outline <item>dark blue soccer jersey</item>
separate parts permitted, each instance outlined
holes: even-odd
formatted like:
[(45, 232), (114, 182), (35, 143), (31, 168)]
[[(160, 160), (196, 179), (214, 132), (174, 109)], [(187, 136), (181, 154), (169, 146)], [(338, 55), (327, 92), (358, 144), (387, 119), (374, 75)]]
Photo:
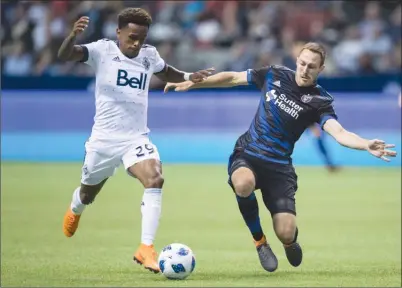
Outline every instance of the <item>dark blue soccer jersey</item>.
[(319, 85), (315, 85), (310, 87), (299, 87), (295, 80), (295, 71), (291, 70), (286, 67), (273, 65), (257, 69), (251, 69), (247, 70), (247, 76), (249, 84), (254, 84), (260, 89), (262, 93), (257, 112), (247, 132), (240, 136), (235, 145), (235, 150), (243, 151), (251, 155), (267, 161), (286, 164), (291, 163), (291, 156), (296, 142), (305, 130), (314, 123), (319, 123), (322, 127), (327, 120), (332, 118), (337, 119), (336, 114), (332, 105), (333, 97)]

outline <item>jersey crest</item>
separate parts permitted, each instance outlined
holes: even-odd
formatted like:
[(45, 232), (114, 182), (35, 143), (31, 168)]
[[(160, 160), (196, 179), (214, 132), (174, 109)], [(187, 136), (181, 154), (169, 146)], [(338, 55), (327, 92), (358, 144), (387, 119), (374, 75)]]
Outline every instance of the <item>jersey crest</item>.
[(148, 58), (149, 57), (144, 57), (142, 61), (142, 63), (147, 71), (148, 69), (149, 71), (150, 66), (150, 62)]
[(303, 103), (307, 103), (311, 101), (313, 97), (314, 96), (312, 96), (309, 94), (305, 95), (304, 94), (301, 98), (301, 100)]

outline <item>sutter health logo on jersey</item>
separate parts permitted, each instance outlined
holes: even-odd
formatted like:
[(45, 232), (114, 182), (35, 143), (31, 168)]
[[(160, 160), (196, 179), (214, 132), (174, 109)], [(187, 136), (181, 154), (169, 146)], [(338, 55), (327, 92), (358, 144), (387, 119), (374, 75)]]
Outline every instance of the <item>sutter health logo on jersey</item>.
[(128, 77), (128, 73), (126, 70), (120, 69), (118, 70), (117, 81), (117, 86), (125, 86), (129, 85), (131, 88), (135, 88), (143, 90), (145, 90), (145, 86), (147, 78), (147, 74), (143, 73), (140, 73), (140, 78), (134, 77)]
[(275, 89), (273, 89), (266, 93), (266, 101), (268, 102), (272, 102), (276, 105), (282, 110), (290, 115), (295, 119), (298, 119), (299, 115), (299, 114), (303, 109), (302, 107), (292, 100), (287, 98), (285, 94), (283, 94), (277, 95), (277, 93)]

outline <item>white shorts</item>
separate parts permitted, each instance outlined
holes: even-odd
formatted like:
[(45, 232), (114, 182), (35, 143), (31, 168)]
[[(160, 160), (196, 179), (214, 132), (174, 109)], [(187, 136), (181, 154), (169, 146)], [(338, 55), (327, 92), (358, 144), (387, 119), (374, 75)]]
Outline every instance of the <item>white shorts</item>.
[(123, 163), (125, 170), (137, 163), (149, 159), (155, 159), (160, 160), (159, 154), (156, 146), (151, 142), (147, 136), (140, 136), (130, 141), (104, 140), (90, 139), (85, 145), (85, 157), (82, 169), (81, 183), (88, 185), (95, 185), (114, 175), (118, 167)]

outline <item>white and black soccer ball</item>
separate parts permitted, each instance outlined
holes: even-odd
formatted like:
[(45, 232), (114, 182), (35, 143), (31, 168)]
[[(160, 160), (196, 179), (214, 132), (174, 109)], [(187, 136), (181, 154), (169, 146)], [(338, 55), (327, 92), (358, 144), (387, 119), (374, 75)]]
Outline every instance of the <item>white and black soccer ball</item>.
[(163, 248), (160, 254), (158, 259), (159, 267), (162, 273), (166, 278), (171, 279), (181, 280), (187, 278), (194, 270), (196, 262), (194, 254), (191, 249), (187, 246), (183, 244), (177, 243), (173, 243)]

